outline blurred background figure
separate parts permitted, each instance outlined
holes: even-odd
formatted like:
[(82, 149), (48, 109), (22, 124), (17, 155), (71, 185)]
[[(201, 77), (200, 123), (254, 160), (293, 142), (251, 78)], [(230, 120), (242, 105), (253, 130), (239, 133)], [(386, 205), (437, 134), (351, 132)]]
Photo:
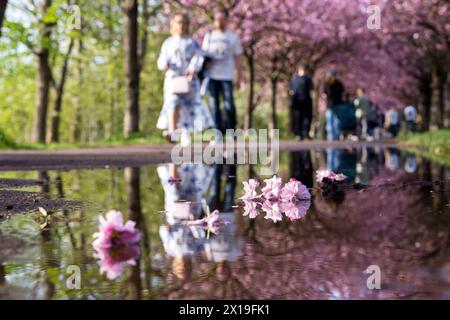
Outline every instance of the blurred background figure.
[(332, 71), (327, 72), (325, 80), (324, 91), (326, 95), (327, 99), (326, 124), (327, 132), (327, 140), (331, 141), (335, 141), (339, 140), (340, 136), (340, 125), (338, 116), (336, 111), (336, 107), (343, 102), (344, 87), (342, 83), (337, 79), (337, 75), (336, 71), (332, 70)]
[(417, 112), (415, 107), (411, 105), (408, 105), (404, 110), (404, 115), (406, 122), (406, 131), (409, 133), (414, 133), (416, 130), (416, 122)]
[(397, 170), (400, 166), (400, 154), (398, 150), (397, 149), (389, 148), (385, 150), (385, 167), (390, 170), (393, 171)]
[(391, 108), (386, 112), (385, 121), (385, 127), (391, 138), (395, 138), (398, 134), (400, 126), (400, 117), (399, 113), (396, 109), (392, 108)]
[[(215, 127), (223, 133), (228, 129), (235, 129), (237, 123), (235, 102), (233, 92), (234, 87), (239, 88), (242, 81), (241, 57), (243, 50), (239, 36), (227, 28), (227, 24), (228, 16), (226, 11), (221, 10), (217, 10), (213, 13), (214, 21), (214, 29), (205, 35), (203, 42), (202, 48), (212, 60), (211, 66), (208, 70), (208, 99), (215, 123)], [(220, 105), (220, 100), (223, 96), (223, 113)], [(236, 70), (236, 79), (234, 74)]]
[(343, 103), (340, 104), (335, 107), (339, 120), (340, 140), (344, 140), (348, 138), (352, 139), (355, 137), (357, 126), (356, 110), (349, 93), (348, 92), (345, 96)]
[(412, 173), (416, 172), (417, 168), (417, 164), (416, 155), (414, 154), (409, 154), (406, 159), (405, 163), (404, 168), (407, 173)]
[(292, 77), (289, 84), (290, 90), (290, 106), (292, 110), (293, 119), (292, 120), (293, 131), (297, 140), (302, 140), (305, 138), (310, 138), (309, 133), (311, 125), (312, 115), (312, 102), (311, 93), (313, 89), (313, 82), (309, 74), (308, 68), (305, 64), (300, 64), (297, 71), (297, 74)]
[(362, 139), (366, 139), (373, 136), (373, 127), (369, 126), (369, 120), (372, 114), (371, 106), (371, 102), (369, 98), (366, 94), (365, 89), (361, 87), (359, 87), (356, 92), (357, 96), (354, 102), (355, 106), (357, 110), (357, 115), (359, 120), (360, 130), (359, 134)]

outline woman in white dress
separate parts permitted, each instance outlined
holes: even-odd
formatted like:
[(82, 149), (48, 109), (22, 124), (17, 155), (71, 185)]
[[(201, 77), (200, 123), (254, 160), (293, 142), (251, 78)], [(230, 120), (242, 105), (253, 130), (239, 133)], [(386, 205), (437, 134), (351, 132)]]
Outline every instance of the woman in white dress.
[[(173, 16), (171, 23), (171, 32), (172, 36), (165, 40), (162, 46), (158, 62), (158, 69), (166, 72), (164, 86), (164, 104), (157, 123), (157, 127), (165, 132), (162, 134), (173, 142), (177, 138), (173, 136), (176, 129), (182, 129), (182, 134), (187, 135), (194, 133), (198, 133), (208, 128), (213, 126), (213, 120), (211, 115), (200, 95), (200, 85), (197, 73), (201, 70), (204, 58), (199, 44), (188, 34), (189, 30), (189, 19), (187, 15), (181, 14), (177, 14)], [(180, 85), (176, 78), (187, 76), (189, 83), (187, 93), (180, 94), (174, 86)]]

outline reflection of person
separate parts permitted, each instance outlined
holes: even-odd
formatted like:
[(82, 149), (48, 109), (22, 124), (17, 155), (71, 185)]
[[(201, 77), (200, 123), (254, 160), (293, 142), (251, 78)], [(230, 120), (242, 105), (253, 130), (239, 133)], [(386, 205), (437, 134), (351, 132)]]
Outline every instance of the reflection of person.
[(204, 247), (205, 252), (208, 260), (213, 262), (234, 261), (240, 256), (242, 248), (242, 240), (236, 234), (236, 225), (235, 216), (234, 212), (221, 213), (221, 218), (228, 223), (222, 226), (219, 233), (215, 235), (205, 242)]
[[(165, 40), (162, 46), (158, 61), (158, 69), (165, 71), (164, 94), (164, 104), (157, 123), (158, 128), (164, 130), (164, 134), (166, 138), (171, 139), (176, 138), (172, 135), (175, 129), (181, 128), (185, 134), (181, 137), (187, 137), (188, 133), (198, 132), (213, 125), (211, 116), (206, 106), (200, 96), (200, 86), (197, 74), (201, 68), (203, 60), (201, 49), (199, 45), (193, 38), (189, 36), (189, 19), (187, 15), (179, 14), (175, 14), (171, 22), (171, 30), (172, 36)], [(189, 81), (189, 87), (188, 92), (182, 95), (176, 92), (177, 88), (173, 86), (181, 86), (180, 82), (185, 82)]]
[[(218, 210), (222, 212), (226, 212), (233, 211), (234, 200), (236, 184), (236, 172), (237, 168), (236, 165), (227, 165), (215, 164), (214, 169), (214, 174), (209, 192), (209, 196), (208, 203), (211, 211)], [(223, 174), (226, 180), (223, 195), (223, 199), (221, 199), (222, 179)]]
[(400, 156), (399, 151), (395, 149), (390, 148), (385, 151), (385, 167), (391, 170), (395, 170), (399, 168), (400, 164)]
[[(188, 201), (192, 203), (192, 209), (193, 218), (197, 219), (200, 218), (201, 212), (201, 203), (204, 195), (210, 183), (214, 169), (204, 164), (198, 164), (186, 163), (177, 167), (173, 164), (162, 165), (157, 168), (158, 174), (165, 193), (165, 210), (173, 212), (175, 211), (173, 207), (177, 201)], [(176, 178), (178, 182), (176, 183), (170, 183), (170, 178)]]
[(313, 179), (314, 173), (310, 151), (298, 151), (290, 153), (290, 175), (297, 180), (302, 182), (306, 187), (311, 188), (313, 187)]
[[(208, 98), (215, 122), (216, 129), (220, 130), (224, 133), (226, 129), (235, 129), (236, 123), (236, 111), (233, 93), (233, 81), (235, 68), (237, 72), (236, 85), (240, 87), (242, 70), (240, 57), (243, 51), (240, 40), (237, 35), (226, 28), (227, 22), (227, 14), (221, 10), (214, 13), (214, 30), (206, 34), (204, 38), (202, 47), (208, 56), (212, 58), (212, 62), (211, 66), (208, 70)], [(224, 102), (225, 119), (222, 119), (222, 112), (220, 108), (220, 99), (222, 95)]]
[(295, 134), (298, 141), (304, 138), (309, 138), (309, 134), (312, 116), (312, 103), (311, 92), (313, 89), (313, 82), (307, 72), (307, 67), (303, 64), (298, 67), (297, 74), (292, 77), (289, 84), (291, 105), (293, 115), (293, 119), (292, 121), (294, 134)]
[(339, 140), (340, 136), (340, 125), (338, 116), (335, 110), (337, 106), (343, 102), (344, 87), (342, 83), (337, 79), (337, 75), (336, 71), (329, 71), (326, 75), (324, 90), (327, 98), (326, 124), (327, 132), (327, 139), (331, 141), (335, 140)]
[(346, 182), (354, 182), (356, 171), (357, 159), (357, 155), (353, 152), (351, 150), (334, 148), (334, 149), (326, 149), (327, 157), (327, 169), (332, 171), (336, 173), (342, 173), (347, 176)]
[(404, 168), (407, 173), (413, 173), (417, 170), (417, 166), (416, 157), (414, 154), (407, 156)]

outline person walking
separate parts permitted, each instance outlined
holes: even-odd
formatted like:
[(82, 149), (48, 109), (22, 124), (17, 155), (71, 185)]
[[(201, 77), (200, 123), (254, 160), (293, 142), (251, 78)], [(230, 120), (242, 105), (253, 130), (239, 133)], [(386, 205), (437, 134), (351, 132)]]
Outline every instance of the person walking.
[[(233, 32), (227, 29), (227, 14), (221, 10), (214, 12), (214, 29), (206, 34), (203, 41), (202, 48), (206, 55), (211, 58), (211, 64), (207, 71), (208, 75), (207, 95), (216, 128), (224, 134), (226, 129), (235, 129), (237, 123), (236, 116), (236, 110), (233, 93), (233, 86), (240, 87), (242, 77), (241, 58), (243, 50), (239, 37)], [(220, 98), (223, 97), (224, 111), (224, 115), (222, 115), (222, 111), (220, 107)], [(236, 70), (236, 81), (233, 83), (235, 70)]]
[(397, 136), (400, 126), (400, 116), (398, 111), (393, 108), (390, 108), (386, 113), (385, 119), (386, 121), (385, 128), (386, 126), (387, 132), (392, 136), (390, 137), (394, 138)]
[(159, 69), (165, 71), (164, 92), (164, 101), (162, 109), (157, 122), (157, 128), (163, 130), (163, 135), (172, 142), (176, 140), (178, 134), (177, 129), (181, 129), (181, 143), (186, 146), (190, 141), (190, 134), (200, 132), (208, 128), (213, 126), (213, 119), (207, 107), (200, 96), (200, 84), (197, 75), (202, 66), (203, 60), (202, 51), (199, 45), (189, 34), (189, 17), (184, 14), (175, 14), (171, 21), (171, 36), (163, 42), (157, 64)]
[(371, 106), (371, 102), (369, 98), (366, 94), (365, 89), (361, 87), (356, 89), (357, 97), (354, 102), (354, 104), (357, 109), (357, 114), (361, 117), (359, 117), (361, 128), (361, 138), (366, 139), (371, 139), (368, 137), (373, 137), (373, 131), (372, 128), (374, 127), (369, 125), (369, 121), (371, 121), (373, 117)]
[(415, 125), (416, 127), (416, 122), (417, 112), (415, 107), (411, 105), (408, 105), (404, 110), (404, 115), (406, 122), (406, 129), (408, 133), (414, 133), (416, 130)]
[(344, 102), (343, 101), (344, 86), (337, 78), (337, 74), (335, 70), (327, 72), (325, 80), (324, 92), (327, 98), (326, 124), (327, 132), (327, 139), (330, 141), (335, 141), (339, 140), (340, 136), (340, 125), (338, 115), (336, 111), (336, 107)]
[(302, 64), (298, 67), (297, 74), (292, 77), (289, 84), (290, 90), (290, 101), (293, 118), (292, 120), (293, 126), (293, 130), (297, 140), (302, 140), (306, 138), (310, 139), (309, 134), (312, 116), (312, 102), (311, 93), (313, 89), (313, 82), (308, 74), (307, 67)]

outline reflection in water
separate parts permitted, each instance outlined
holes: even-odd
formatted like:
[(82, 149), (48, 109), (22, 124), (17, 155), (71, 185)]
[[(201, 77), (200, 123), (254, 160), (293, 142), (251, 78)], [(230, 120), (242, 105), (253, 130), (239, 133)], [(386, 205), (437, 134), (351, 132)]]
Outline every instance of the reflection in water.
[(140, 237), (139, 231), (135, 227), (135, 222), (130, 220), (124, 223), (122, 213), (118, 211), (109, 211), (106, 215), (106, 219), (100, 215), (100, 222), (99, 231), (93, 234), (94, 238), (93, 246), (96, 251), (94, 256), (99, 259), (100, 269), (100, 273), (106, 273), (107, 277), (112, 280), (121, 275), (126, 265), (136, 265), (136, 259), (140, 253), (139, 243)]
[[(450, 298), (450, 258), (449, 169), (394, 149), (364, 148), (366, 149), (295, 152), (290, 155), (286, 164), (282, 160), (279, 175), (286, 182), (292, 177), (306, 185), (312, 194), (310, 207), (307, 214), (295, 223), (285, 219), (275, 224), (258, 215), (254, 220), (242, 216), (244, 211), (236, 197), (243, 194), (242, 181), (249, 167), (187, 164), (181, 166), (165, 165), (150, 167), (102, 170), (84, 170), (42, 174), (41, 178), (48, 181), (45, 192), (53, 197), (52, 190), (61, 197), (84, 200), (84, 207), (76, 215), (71, 211), (66, 214), (68, 220), (52, 223), (46, 230), (34, 229), (37, 250), (23, 255), (19, 261), (13, 249), (0, 256), (0, 299), (23, 292), (25, 297), (57, 298), (232, 299), (297, 299), (310, 298), (333, 299), (374, 298)], [(134, 266), (126, 267), (121, 277), (111, 280), (99, 275), (97, 261), (92, 256), (92, 248), (83, 245), (85, 236), (95, 232), (97, 215), (106, 208), (113, 208), (126, 212), (127, 218), (136, 222), (141, 235), (139, 246), (141, 253)], [(212, 210), (219, 210), (221, 219), (228, 221), (217, 234), (209, 234), (191, 222), (204, 218), (207, 210), (206, 202)], [(345, 182), (324, 188), (314, 180), (315, 170), (326, 169), (349, 176)], [(64, 272), (68, 264), (80, 265), (83, 273), (82, 290), (66, 290)], [(363, 272), (370, 265), (379, 265), (382, 275), (381, 290), (368, 290), (366, 286), (367, 275)], [(2, 229), (9, 224), (0, 222), (1, 248), (13, 242)], [(15, 173), (15, 178), (30, 179), (25, 173)], [(262, 181), (267, 178), (254, 175), (255, 180)], [(34, 247), (28, 243), (22, 247)]]

